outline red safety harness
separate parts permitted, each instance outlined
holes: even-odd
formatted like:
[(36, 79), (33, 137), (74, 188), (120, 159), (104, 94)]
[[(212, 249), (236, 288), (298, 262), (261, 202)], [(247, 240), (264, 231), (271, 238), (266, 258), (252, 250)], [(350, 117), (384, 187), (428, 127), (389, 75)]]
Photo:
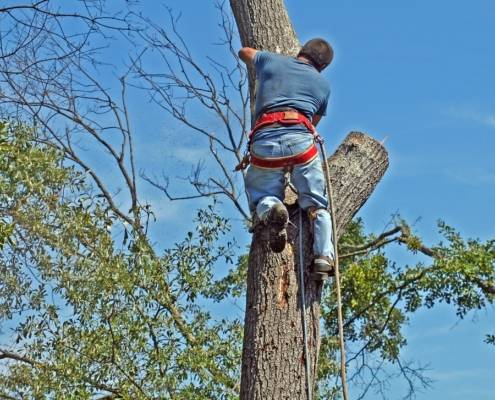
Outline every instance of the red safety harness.
[(286, 126), (302, 124), (308, 129), (310, 133), (316, 136), (316, 130), (312, 124), (306, 116), (295, 110), (270, 112), (261, 115), (256, 122), (249, 136), (248, 149), (248, 153), (236, 168), (235, 171), (244, 169), (250, 164), (259, 168), (274, 169), (283, 168), (305, 164), (311, 161), (317, 156), (318, 152), (316, 145), (314, 143), (307, 149), (302, 152), (290, 156), (280, 157), (260, 157), (251, 151), (251, 143), (257, 131), (265, 127), (276, 124)]

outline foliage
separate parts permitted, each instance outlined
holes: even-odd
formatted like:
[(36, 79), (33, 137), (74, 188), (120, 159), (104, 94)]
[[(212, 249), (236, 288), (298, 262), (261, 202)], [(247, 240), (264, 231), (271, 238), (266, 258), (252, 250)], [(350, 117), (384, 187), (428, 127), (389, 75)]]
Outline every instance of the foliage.
[[(439, 222), (439, 233), (446, 239), (437, 246), (428, 250), (417, 236), (412, 236), (410, 228), (401, 220), (400, 235), (394, 241), (405, 243), (408, 250), (414, 253), (422, 251), (431, 256), (431, 264), (426, 265), (422, 262), (411, 266), (398, 266), (388, 258), (381, 245), (363, 254), (342, 259), (342, 283), (346, 340), (349, 347), (348, 360), (352, 373), (351, 378), (357, 386), (362, 386), (362, 397), (371, 389), (383, 393), (392, 375), (402, 376), (410, 385), (405, 397), (412, 397), (419, 387), (427, 387), (430, 383), (421, 366), (413, 367), (410, 362), (401, 360), (401, 349), (408, 343), (401, 331), (412, 314), (423, 307), (430, 308), (440, 302), (451, 304), (459, 318), (463, 318), (471, 311), (484, 308), (495, 301), (493, 289), (495, 280), (495, 241), (463, 240), (458, 232), (443, 222)], [(333, 292), (327, 287), (322, 302), (323, 308), (324, 331), (319, 369), (320, 398), (335, 398), (334, 380), (338, 370), (336, 363), (338, 353), (336, 300)], [(366, 237), (361, 219), (352, 222), (340, 242), (341, 254), (346, 254), (345, 249), (361, 247), (366, 243), (373, 243), (377, 239), (373, 235)], [(389, 363), (398, 367), (395, 373), (390, 373)], [(493, 337), (489, 335), (486, 342), (493, 343)]]
[(216, 213), (214, 205), (196, 213), (196, 232), (188, 232), (186, 238), (160, 256), (155, 254), (146, 238), (132, 232), (128, 243), (119, 243), (122, 227), (101, 198), (92, 195), (83, 175), (64, 165), (58, 152), (35, 142), (35, 133), (24, 126), (1, 124), (0, 198), (2, 245), (0, 264), (0, 319), (14, 324), (15, 342), (10, 349), (1, 348), (0, 359), (9, 360), (0, 377), (0, 395), (27, 398), (90, 398), (96, 395), (112, 394), (124, 398), (172, 398), (177, 399), (234, 398), (239, 359), (241, 327), (239, 321), (214, 320), (202, 304), (208, 296), (216, 263), (231, 263), (232, 244), (215, 245), (228, 228), (227, 221)]

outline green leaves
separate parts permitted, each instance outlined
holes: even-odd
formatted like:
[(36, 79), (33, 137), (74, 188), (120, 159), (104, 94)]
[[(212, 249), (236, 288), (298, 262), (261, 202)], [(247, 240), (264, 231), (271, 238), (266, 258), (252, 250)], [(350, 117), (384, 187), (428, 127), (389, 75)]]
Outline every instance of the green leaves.
[[(361, 219), (352, 223), (340, 240), (341, 254), (347, 254), (341, 261), (345, 327), (346, 342), (348, 346), (349, 363), (357, 372), (353, 379), (357, 382), (366, 381), (366, 373), (378, 388), (390, 378), (390, 368), (384, 367), (384, 360), (396, 366), (404, 378), (410, 383), (427, 386), (429, 381), (422, 375), (422, 367), (405, 367), (401, 360), (401, 350), (407, 343), (402, 331), (410, 315), (423, 307), (431, 308), (439, 302), (451, 304), (458, 317), (463, 318), (469, 313), (494, 303), (495, 295), (495, 240), (483, 242), (477, 239), (465, 239), (454, 229), (443, 222), (439, 222), (439, 231), (445, 241), (432, 248), (427, 248), (419, 237), (413, 234), (405, 221), (398, 219), (398, 225), (386, 234), (365, 236)], [(337, 355), (337, 323), (334, 292), (327, 285), (322, 302), (324, 327), (321, 356), (319, 364), (320, 390), (321, 398), (336, 398), (332, 381), (337, 374), (335, 362)], [(388, 256), (384, 249), (392, 243), (405, 244), (407, 250), (414, 254), (421, 253), (429, 257), (430, 264), (419, 263), (415, 265), (397, 266)], [(495, 344), (494, 335), (487, 335), (486, 343)]]
[(434, 263), (427, 271), (419, 282), (422, 289), (427, 291), (425, 298), (425, 305), (430, 307), (439, 301), (451, 304), (455, 307), (457, 315), (462, 318), (471, 310), (484, 308), (488, 303), (493, 303), (494, 297), (490, 290), (495, 280), (494, 266), (495, 260), (495, 241), (491, 240), (484, 243), (474, 239), (463, 240), (458, 232), (443, 222), (439, 222), (439, 228), (446, 240), (446, 244), (442, 243), (434, 249), (435, 253)]
[(486, 336), (485, 342), (489, 344), (495, 345), (495, 335), (494, 335), (491, 334)]
[[(197, 212), (195, 231), (187, 234), (185, 239), (160, 255), (155, 252), (147, 237), (122, 222), (85, 180), (84, 175), (64, 163), (60, 154), (37, 142), (35, 132), (23, 126), (3, 124), (0, 133), (0, 241), (1, 245), (0, 272), (0, 319), (14, 324), (17, 342), (9, 351), (8, 362), (0, 372), (1, 395), (35, 398), (89, 398), (111, 394), (127, 399), (162, 398), (178, 399), (235, 398), (239, 371), (241, 324), (235, 320), (215, 320), (202, 306), (211, 296), (210, 288), (215, 281), (215, 268), (232, 263), (233, 244), (221, 238), (229, 230), (228, 221), (217, 213), (215, 204)], [(125, 229), (127, 245), (122, 246), (119, 237)]]

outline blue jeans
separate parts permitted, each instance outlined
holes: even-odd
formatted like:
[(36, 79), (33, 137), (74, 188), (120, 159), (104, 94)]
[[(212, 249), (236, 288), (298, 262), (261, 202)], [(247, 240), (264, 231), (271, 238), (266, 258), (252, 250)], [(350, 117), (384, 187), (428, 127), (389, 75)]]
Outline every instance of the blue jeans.
[[(292, 183), (298, 191), (298, 202), (301, 208), (305, 210), (312, 207), (316, 209), (314, 224), (314, 235), (313, 250), (315, 255), (333, 257), (333, 245), (331, 240), (332, 232), (331, 218), (327, 210), (328, 203), (325, 193), (326, 186), (320, 156), (305, 165), (294, 166), (291, 176)], [(249, 205), (252, 212), (256, 211), (258, 216), (262, 221), (267, 215), (269, 210), (277, 203), (282, 203), (284, 195), (285, 186), (284, 169), (264, 169), (255, 167), (251, 165), (247, 171), (246, 180), (246, 188), (249, 199)], [(261, 157), (281, 157), (296, 154), (305, 150), (313, 144), (313, 136), (306, 131), (287, 131), (282, 134), (274, 137), (255, 139), (252, 144), (251, 151)]]

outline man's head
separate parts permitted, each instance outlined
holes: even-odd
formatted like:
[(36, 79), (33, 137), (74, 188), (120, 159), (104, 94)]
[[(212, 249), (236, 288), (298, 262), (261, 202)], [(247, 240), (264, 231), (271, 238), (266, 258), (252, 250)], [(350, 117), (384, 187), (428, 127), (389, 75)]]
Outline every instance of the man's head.
[(306, 43), (304, 45), (298, 53), (298, 57), (303, 57), (309, 60), (315, 67), (320, 72), (330, 64), (333, 58), (333, 50), (329, 43), (323, 39), (319, 38), (315, 38), (310, 40)]

